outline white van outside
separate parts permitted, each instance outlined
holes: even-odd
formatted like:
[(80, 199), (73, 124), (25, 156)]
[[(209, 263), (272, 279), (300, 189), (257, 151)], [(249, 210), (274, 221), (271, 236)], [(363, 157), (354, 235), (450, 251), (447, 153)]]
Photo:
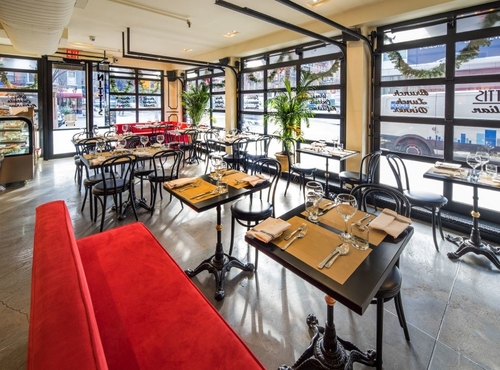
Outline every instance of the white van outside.
[[(393, 151), (411, 154), (438, 157), (443, 157), (444, 139), (444, 118), (445, 96), (444, 92), (427, 92), (424, 88), (416, 91), (402, 91), (396, 90), (391, 94), (381, 96), (381, 148)], [(500, 121), (500, 90), (471, 90), (469, 91), (456, 91), (455, 96), (455, 118), (479, 120)], [(491, 149), (500, 145), (500, 132), (496, 129), (487, 129), (475, 127), (455, 126), (453, 135), (454, 147), (455, 152), (469, 152), (474, 150), (478, 147), (485, 146)], [(384, 121), (384, 117), (418, 117), (443, 118), (443, 125), (435, 125)]]

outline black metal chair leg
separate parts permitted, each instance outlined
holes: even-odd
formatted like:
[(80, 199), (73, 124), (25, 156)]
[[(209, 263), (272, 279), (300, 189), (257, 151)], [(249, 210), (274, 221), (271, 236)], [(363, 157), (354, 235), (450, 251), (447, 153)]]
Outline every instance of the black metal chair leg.
[(235, 223), (235, 219), (236, 218), (232, 217), (231, 222), (231, 229), (230, 248), (228, 253), (231, 257), (232, 253), (234, 244), (234, 235)]
[(287, 184), (285, 189), (284, 196), (286, 196), (288, 188), (290, 184), (291, 173), (288, 173), (287, 180)]
[(383, 334), (383, 326), (384, 304), (384, 298), (377, 298), (377, 312), (376, 335), (376, 354), (377, 352), (376, 369), (378, 370), (382, 370), (382, 365), (383, 361), (382, 356)]
[(436, 222), (437, 224), (436, 215), (436, 209), (434, 206), (432, 209), (432, 218), (431, 216), (432, 228), (433, 240), (435, 245), (436, 251), (440, 252), (439, 251), (439, 248), (436, 235)]
[(437, 214), (438, 226), (440, 233), (442, 239), (444, 240), (444, 234), (442, 228), (441, 210), (441, 208), (440, 206), (437, 210)]
[(404, 313), (404, 309), (403, 309), (401, 293), (398, 293), (394, 298), (395, 305), (398, 317), (400, 321), (400, 324), (403, 329), (406, 341), (410, 341), (410, 338), (408, 329)]

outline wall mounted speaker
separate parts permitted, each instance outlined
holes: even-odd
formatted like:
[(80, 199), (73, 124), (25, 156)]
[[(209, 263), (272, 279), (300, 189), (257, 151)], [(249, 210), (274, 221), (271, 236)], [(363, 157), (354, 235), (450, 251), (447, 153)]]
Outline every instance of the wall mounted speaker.
[(177, 80), (177, 78), (176, 71), (174, 70), (170, 71), (167, 71), (167, 78), (169, 82), (172, 82)]
[(224, 57), (226, 58), (219, 59), (220, 64), (226, 66), (229, 64), (230, 58), (228, 57)]

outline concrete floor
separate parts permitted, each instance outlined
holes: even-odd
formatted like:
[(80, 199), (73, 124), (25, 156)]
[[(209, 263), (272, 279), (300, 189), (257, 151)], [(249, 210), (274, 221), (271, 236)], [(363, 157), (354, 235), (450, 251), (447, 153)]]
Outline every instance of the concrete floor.
[[(472, 255), (465, 256), (457, 262), (451, 262), (445, 253), (456, 248), (443, 240), (440, 253), (435, 251), (429, 225), (414, 222), (416, 232), (400, 259), (403, 276), (403, 302), (412, 342), (407, 343), (398, 322), (392, 301), (386, 304), (384, 331), (384, 369), (440, 369), (500, 369), (500, 316), (499, 271), (486, 259)], [(65, 199), (71, 213), (77, 238), (98, 232), (98, 225), (89, 221), (88, 207), (82, 215), (80, 208), (83, 197), (73, 180), (74, 166), (72, 159), (38, 162), (35, 178), (24, 186), (11, 186), (0, 195), (0, 370), (24, 369), (26, 365), (27, 340), (29, 320), (31, 266), (34, 225), (34, 210), (37, 205), (56, 199)], [(232, 269), (226, 279), (226, 299), (222, 302), (214, 301), (214, 285), (213, 275), (204, 272), (192, 279), (269, 370), (284, 364), (292, 365), (307, 346), (311, 335), (305, 322), (308, 313), (315, 313), (322, 324), (327, 319), (323, 293), (261, 254), (258, 272), (254, 274)], [(199, 215), (185, 206), (183, 211), (175, 198), (170, 205), (166, 196), (152, 216), (143, 210), (139, 212), (140, 221), (145, 223), (182, 268), (193, 268), (202, 260), (213, 253), (215, 242), (215, 209)], [(362, 349), (375, 348), (375, 307), (370, 307), (361, 317), (337, 303), (335, 307), (335, 319), (338, 335), (355, 343)], [(286, 199), (283, 195), (285, 182), (281, 180), (277, 194), (277, 215), (301, 203), (301, 195), (297, 185), (292, 185)], [(254, 251), (243, 242), (244, 228), (238, 228), (236, 256), (243, 260), (254, 260)], [(110, 213), (105, 225), (107, 229), (133, 221), (133, 215), (124, 221), (116, 221)], [(185, 176), (197, 175), (205, 167), (191, 165), (181, 169)], [(229, 209), (225, 207), (223, 223), (229, 225)], [(224, 243), (228, 246), (229, 230), (227, 226)], [(365, 369), (363, 365), (355, 365), (355, 369)]]

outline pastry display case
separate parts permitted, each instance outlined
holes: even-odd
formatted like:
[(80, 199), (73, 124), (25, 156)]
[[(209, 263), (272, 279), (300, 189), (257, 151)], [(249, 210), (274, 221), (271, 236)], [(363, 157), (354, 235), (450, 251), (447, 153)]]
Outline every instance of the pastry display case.
[(33, 123), (29, 118), (16, 116), (0, 116), (0, 184), (5, 184), (33, 179), (34, 167), (34, 162)]

